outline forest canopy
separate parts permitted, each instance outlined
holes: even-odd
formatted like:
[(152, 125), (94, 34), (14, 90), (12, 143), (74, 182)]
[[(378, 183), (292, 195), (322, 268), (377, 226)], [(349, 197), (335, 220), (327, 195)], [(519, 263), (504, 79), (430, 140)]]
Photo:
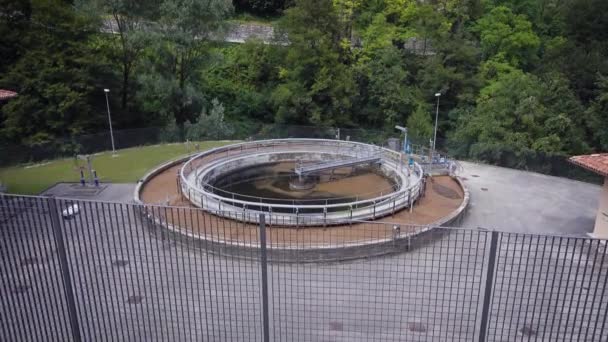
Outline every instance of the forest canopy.
[[(469, 158), (526, 168), (532, 159), (608, 150), (608, 15), (608, 0), (309, 0), (2, 0), (0, 8), (0, 88), (18, 92), (18, 97), (0, 104), (0, 143), (34, 145), (69, 136), (95, 132), (106, 128), (104, 88), (110, 88), (115, 129), (157, 126), (185, 127), (192, 132), (211, 132), (209, 127), (235, 127), (231, 131), (272, 123), (342, 127), (392, 131), (395, 124), (408, 125), (416, 141), (427, 144), (432, 135), (436, 93), (440, 93), (438, 145), (459, 158)], [(246, 24), (248, 20), (274, 26), (276, 42), (249, 41), (243, 44), (223, 43), (222, 36), (236, 22)]]

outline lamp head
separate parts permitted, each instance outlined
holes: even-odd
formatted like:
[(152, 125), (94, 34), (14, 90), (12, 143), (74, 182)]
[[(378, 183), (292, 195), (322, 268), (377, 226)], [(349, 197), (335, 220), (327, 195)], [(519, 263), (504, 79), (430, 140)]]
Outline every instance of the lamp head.
[(439, 92), (434, 95), (437, 97), (441, 96), (441, 92), (440, 94)]
[(109, 93), (111, 91), (107, 88), (105, 88), (104, 91), (105, 93)]

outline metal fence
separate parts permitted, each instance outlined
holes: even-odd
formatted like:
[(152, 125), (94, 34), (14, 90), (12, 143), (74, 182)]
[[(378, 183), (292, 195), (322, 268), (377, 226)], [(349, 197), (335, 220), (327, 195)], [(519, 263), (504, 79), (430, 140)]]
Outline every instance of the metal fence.
[[(369, 143), (380, 145), (385, 144), (389, 137), (399, 136), (399, 132), (368, 129), (351, 129), (313, 126), (305, 126), (274, 124), (266, 124), (228, 133), (218, 132), (196, 136), (188, 135), (184, 127), (173, 126), (115, 130), (113, 134), (116, 149), (123, 149), (141, 146), (169, 143), (179, 143), (189, 141), (252, 140), (293, 138), (339, 139)], [(30, 145), (20, 144), (0, 144), (0, 166), (6, 166), (24, 163), (37, 162), (65, 157), (73, 157), (79, 154), (91, 154), (112, 150), (111, 137), (108, 131), (94, 134), (77, 135), (54, 140), (49, 142)], [(411, 146), (417, 154), (430, 157), (430, 152), (425, 142), (412, 141), (415, 145)]]
[[(608, 304), (605, 241), (582, 237), (540, 236), (461, 228), (436, 228), (418, 235), (406, 244), (395, 244), (385, 256), (329, 263), (310, 263), (310, 254), (299, 247), (318, 239), (329, 239), (335, 246), (335, 253), (352, 238), (376, 237), (392, 227), (378, 223), (353, 223), (352, 230), (310, 229), (289, 230), (241, 223), (207, 214), (202, 215), (199, 209), (155, 206), (0, 195), (0, 341), (124, 340), (293, 341), (602, 341), (608, 338), (606, 323)], [(278, 244), (294, 246), (289, 263), (272, 250)], [(194, 237), (211, 235), (235, 242), (232, 248)], [(78, 213), (67, 220), (61, 212), (71, 205), (78, 205)], [(144, 213), (171, 219), (172, 227), (168, 227), (168, 220), (152, 221)]]

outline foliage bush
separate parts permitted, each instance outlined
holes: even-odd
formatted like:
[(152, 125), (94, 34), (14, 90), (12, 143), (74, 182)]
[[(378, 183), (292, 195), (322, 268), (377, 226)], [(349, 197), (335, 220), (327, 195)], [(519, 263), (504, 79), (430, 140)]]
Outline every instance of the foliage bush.
[(184, 123), (185, 138), (190, 141), (217, 140), (231, 139), (234, 132), (232, 125), (226, 122), (224, 118), (224, 106), (216, 99), (214, 99), (208, 115), (206, 111), (202, 111), (196, 122), (192, 123), (188, 122)]
[[(35, 146), (58, 139), (107, 129), (106, 106), (103, 88), (111, 88), (109, 100), (115, 130), (145, 126), (165, 126), (159, 138), (164, 141), (232, 136), (246, 139), (250, 131), (269, 124), (266, 135), (270, 136), (283, 125), (315, 125), (319, 127), (346, 127), (374, 142), (394, 133), (394, 124), (410, 126), (411, 137), (425, 145), (432, 138), (436, 93), (441, 92), (437, 144), (464, 158), (475, 158), (502, 165), (559, 173), (553, 158), (608, 150), (608, 33), (608, 0), (481, 1), (351, 0), (191, 0), (111, 1), (81, 0), (73, 3), (57, 0), (6, 0), (0, 8), (0, 57), (0, 87), (16, 91), (19, 96), (0, 105), (0, 142)], [(281, 14), (273, 25), (278, 40), (271, 44), (253, 40), (243, 44), (223, 43), (222, 38), (234, 9), (264, 16)], [(109, 19), (119, 21), (118, 34), (104, 34)], [(336, 134), (323, 128), (321, 136)], [(286, 129), (285, 134), (297, 134)]]

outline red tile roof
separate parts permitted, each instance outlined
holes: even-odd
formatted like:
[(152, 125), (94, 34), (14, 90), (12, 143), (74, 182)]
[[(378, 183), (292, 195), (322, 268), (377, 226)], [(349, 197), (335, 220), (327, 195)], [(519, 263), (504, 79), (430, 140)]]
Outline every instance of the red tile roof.
[(9, 90), (6, 90), (0, 89), (0, 100), (5, 100), (10, 99), (17, 96), (17, 93)]
[(603, 153), (601, 154), (596, 154), (575, 156), (571, 157), (569, 161), (582, 167), (606, 177), (608, 177), (608, 153)]

